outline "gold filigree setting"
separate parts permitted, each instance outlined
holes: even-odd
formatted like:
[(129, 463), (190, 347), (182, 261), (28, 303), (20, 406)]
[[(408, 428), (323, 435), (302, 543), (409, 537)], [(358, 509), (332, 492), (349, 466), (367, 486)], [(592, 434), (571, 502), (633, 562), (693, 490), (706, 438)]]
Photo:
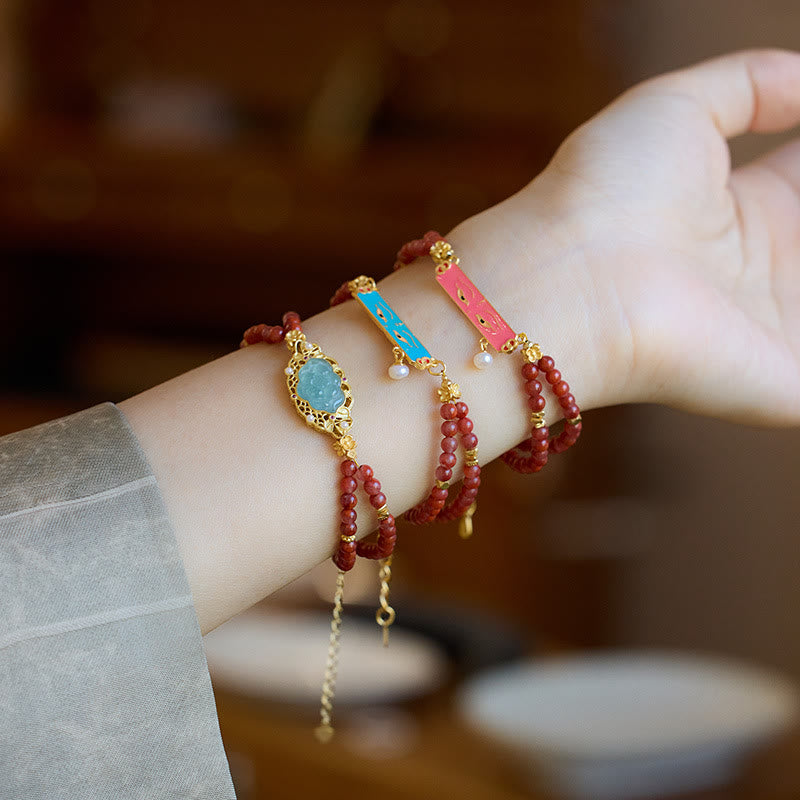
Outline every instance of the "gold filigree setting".
[[(342, 451), (355, 451), (355, 443), (346, 431), (352, 426), (351, 408), (353, 401), (351, 389), (344, 373), (336, 361), (324, 354), (317, 344), (309, 343), (302, 331), (288, 331), (285, 342), (293, 353), (284, 371), (290, 397), (298, 413), (310, 427), (333, 436), (337, 439), (337, 447), (346, 437), (353, 445), (341, 447)], [(333, 413), (313, 408), (309, 402), (297, 394), (300, 368), (313, 358), (324, 360), (329, 365), (340, 382), (340, 387), (345, 400)]]

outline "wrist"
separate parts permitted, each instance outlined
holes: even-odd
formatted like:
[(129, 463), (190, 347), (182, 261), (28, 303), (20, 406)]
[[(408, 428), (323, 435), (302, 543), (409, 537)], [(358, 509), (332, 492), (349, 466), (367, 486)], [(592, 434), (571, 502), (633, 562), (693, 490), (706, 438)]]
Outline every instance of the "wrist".
[(464, 270), (515, 330), (525, 332), (531, 340), (540, 344), (542, 352), (553, 356), (570, 383), (583, 410), (632, 400), (633, 361), (628, 326), (612, 280), (605, 280), (606, 271), (597, 264), (596, 255), (611, 249), (585, 215), (551, 211), (557, 204), (539, 186), (538, 182), (500, 204), (458, 225), (448, 236), (461, 257)]

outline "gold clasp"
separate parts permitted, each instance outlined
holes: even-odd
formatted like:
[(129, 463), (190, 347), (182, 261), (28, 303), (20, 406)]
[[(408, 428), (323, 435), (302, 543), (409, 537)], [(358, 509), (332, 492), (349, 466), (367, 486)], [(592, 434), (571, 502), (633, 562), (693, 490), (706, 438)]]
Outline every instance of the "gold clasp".
[(459, 521), (459, 534), (462, 539), (467, 539), (471, 537), (473, 533), (473, 522), (472, 518), (477, 509), (477, 503), (473, 502), (471, 506), (466, 511)]

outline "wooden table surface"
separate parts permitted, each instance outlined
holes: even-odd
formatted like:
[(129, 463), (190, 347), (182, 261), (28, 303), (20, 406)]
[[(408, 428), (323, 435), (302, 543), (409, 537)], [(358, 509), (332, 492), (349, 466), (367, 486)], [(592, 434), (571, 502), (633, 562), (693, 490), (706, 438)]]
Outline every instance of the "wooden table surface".
[[(370, 749), (369, 735), (382, 728), (366, 725), (356, 716), (340, 713), (340, 726), (332, 743), (322, 746), (313, 739), (314, 715), (306, 711), (293, 711), (216, 689), (221, 729), (240, 800), (292, 800), (323, 795), (330, 800), (347, 800), (373, 796), (389, 800), (563, 800), (540, 784), (534, 786), (512, 756), (467, 728), (454, 711), (450, 690), (398, 710), (386, 712), (388, 730), (397, 729), (405, 743), (398, 753)], [(682, 795), (682, 800), (795, 800), (800, 797), (800, 729), (789, 734), (753, 758), (736, 784), (709, 791)]]

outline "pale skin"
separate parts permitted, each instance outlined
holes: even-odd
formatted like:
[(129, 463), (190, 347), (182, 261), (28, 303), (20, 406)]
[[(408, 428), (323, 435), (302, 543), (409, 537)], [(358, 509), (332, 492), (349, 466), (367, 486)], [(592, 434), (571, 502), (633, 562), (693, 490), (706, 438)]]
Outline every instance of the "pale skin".
[[(556, 360), (583, 411), (610, 404), (650, 401), (730, 420), (787, 426), (800, 424), (800, 139), (732, 173), (726, 140), (741, 133), (785, 130), (800, 122), (800, 55), (779, 50), (733, 54), (651, 80), (630, 90), (567, 138), (545, 171), (512, 198), (464, 222), (448, 234), (466, 272), (516, 330), (525, 332)], [(338, 532), (338, 462), (330, 438), (307, 427), (288, 400), (283, 373), (289, 354), (283, 345), (259, 345), (241, 350), (121, 403), (156, 473), (178, 538), (201, 627), (205, 632), (312, 568), (332, 553)], [(439, 439), (435, 379), (415, 373), (399, 385), (386, 377), (391, 348), (362, 311), (350, 302), (311, 318), (303, 325), (309, 337), (342, 366), (352, 386), (359, 461), (372, 465), (396, 516), (422, 498), (431, 483)], [(524, 438), (528, 420), (516, 356), (497, 356), (488, 372), (471, 366), (478, 336), (434, 281), (431, 262), (425, 258), (380, 283), (381, 292), (461, 386), (478, 434), (482, 464)], [(360, 534), (369, 533), (371, 516), (362, 512)], [(557, 418), (553, 401), (548, 404), (548, 422)]]

